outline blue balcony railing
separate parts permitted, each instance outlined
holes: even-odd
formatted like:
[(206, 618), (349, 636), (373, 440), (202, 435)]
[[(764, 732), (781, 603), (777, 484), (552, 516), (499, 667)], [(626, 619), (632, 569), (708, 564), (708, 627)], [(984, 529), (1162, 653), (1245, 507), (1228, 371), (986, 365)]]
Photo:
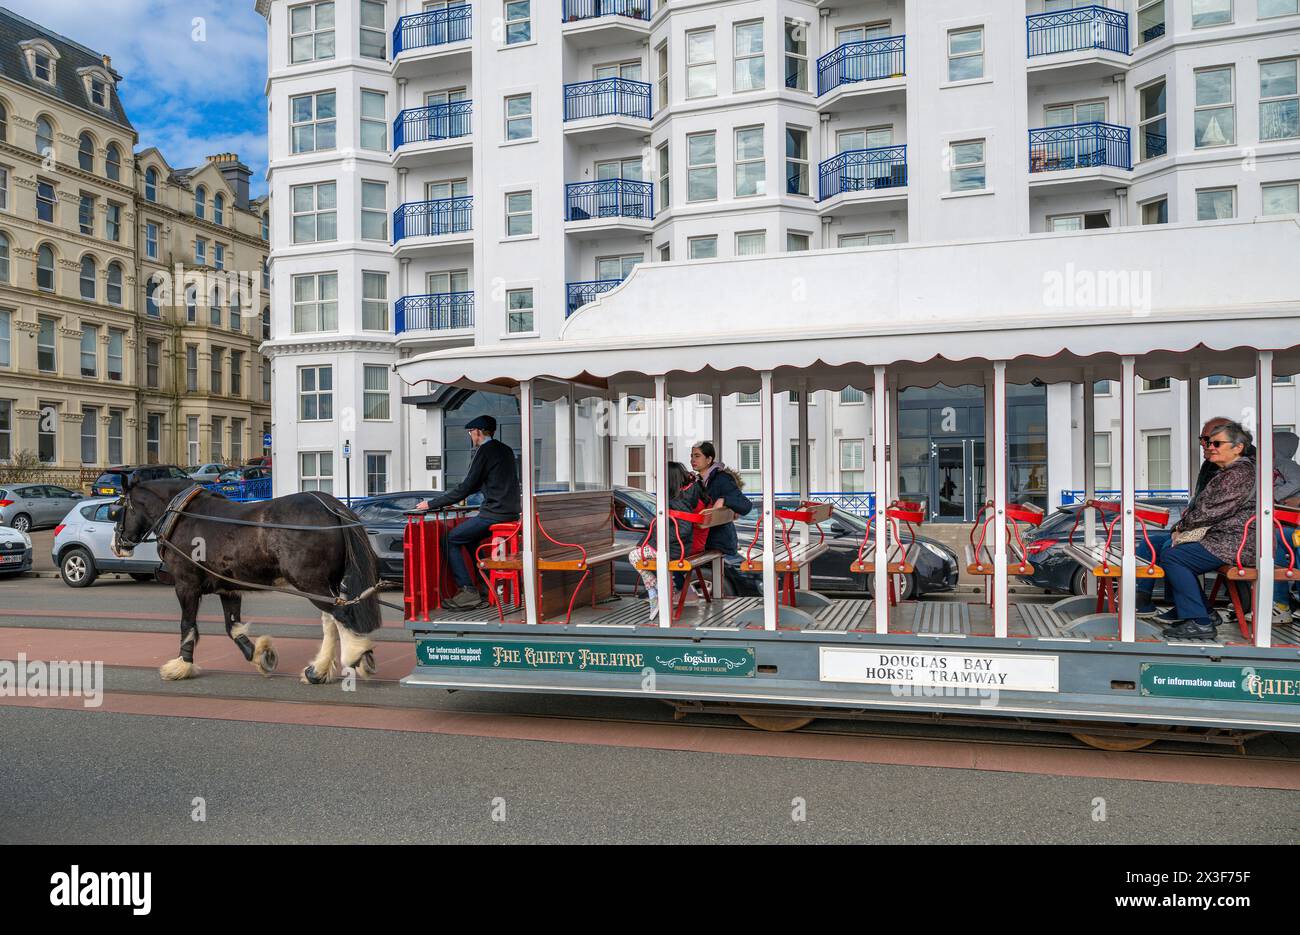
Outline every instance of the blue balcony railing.
[[(1185, 489), (1138, 489), (1133, 492), (1137, 500), (1167, 499), (1180, 500), (1185, 500), (1189, 498), (1189, 491)], [(1061, 494), (1061, 505), (1065, 506), (1083, 502), (1085, 497), (1085, 491), (1081, 489), (1062, 489)], [(1122, 489), (1098, 489), (1094, 491), (1095, 499), (1102, 500), (1119, 500), (1122, 496)]]
[(393, 31), (393, 53), (395, 57), (405, 50), (435, 46), (467, 40), (471, 37), (472, 7), (466, 3), (438, 10), (404, 16), (399, 19)]
[(404, 296), (397, 301), (395, 312), (395, 333), (399, 334), (410, 331), (438, 331), (468, 328), (474, 325), (474, 291)]
[(623, 279), (605, 279), (601, 280), (567, 283), (567, 308), (566, 317), (573, 314), (580, 307), (592, 301), (600, 295), (613, 289), (621, 283)]
[(1160, 22), (1141, 30), (1141, 42), (1143, 43), (1152, 41), (1164, 35), (1166, 31), (1165, 23)]
[(907, 186), (906, 145), (899, 145), (846, 151), (823, 161), (819, 168), (819, 200), (824, 200), (844, 192), (854, 192)]
[(653, 183), (638, 180), (609, 179), (590, 182), (570, 183), (565, 186), (566, 221), (584, 221), (596, 218), (619, 217), (652, 220), (654, 216), (653, 209)]
[(622, 16), (645, 21), (649, 21), (651, 17), (651, 0), (564, 0), (563, 9), (563, 21), (568, 22), (613, 15)]
[(1150, 131), (1143, 131), (1144, 144), (1142, 158), (1153, 159), (1167, 154), (1167, 136)]
[(842, 44), (831, 52), (819, 58), (817, 62), (818, 91), (819, 95), (845, 84), (899, 77), (905, 74), (905, 36), (896, 36)]
[(442, 140), (467, 136), (471, 131), (472, 101), (458, 101), (402, 110), (394, 121), (393, 136), (395, 149), (407, 143)]
[(408, 237), (437, 236), (470, 231), (472, 227), (473, 202), (472, 195), (403, 204), (393, 212), (394, 244)]
[[(814, 491), (809, 494), (810, 499), (820, 502), (828, 502), (834, 507), (854, 515), (865, 517), (870, 516), (875, 510), (875, 492), (823, 491)], [(795, 499), (800, 497), (799, 492), (779, 492), (774, 495), (776, 500)]]
[(272, 477), (212, 483), (200, 485), (211, 491), (217, 493), (230, 500), (245, 502), (249, 501), (270, 499), (272, 494)]
[(606, 116), (622, 116), (649, 120), (651, 116), (651, 87), (648, 83), (622, 78), (609, 78), (564, 85), (564, 121)]
[(1084, 168), (1109, 167), (1121, 169), (1132, 169), (1130, 128), (1101, 122), (1089, 122), (1029, 130), (1029, 160), (1031, 173)]
[(1031, 15), (1027, 17), (1027, 55), (1031, 57), (1056, 53), (1092, 49), (1107, 50), (1125, 54), (1129, 53), (1129, 36), (1128, 17), (1125, 12), (1095, 5), (1089, 5), (1061, 11)]

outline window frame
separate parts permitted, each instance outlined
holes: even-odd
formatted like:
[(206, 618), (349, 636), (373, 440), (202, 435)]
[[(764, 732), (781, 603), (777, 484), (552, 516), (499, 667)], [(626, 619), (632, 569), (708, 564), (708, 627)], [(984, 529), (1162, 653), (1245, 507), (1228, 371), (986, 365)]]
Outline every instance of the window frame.
[[(766, 85), (766, 76), (765, 61), (766, 55), (765, 22), (762, 18), (732, 23), (733, 41), (733, 94), (741, 94), (764, 90)], [(758, 30), (759, 49), (756, 51), (741, 52), (740, 45), (742, 30), (749, 30), (756, 26)], [(745, 81), (746, 86), (742, 86), (742, 64), (747, 68), (753, 68), (752, 63), (757, 60), (757, 84), (748, 83), (755, 79), (748, 72)]]
[[(1291, 101), (1295, 102), (1295, 109), (1300, 115), (1300, 55), (1265, 60), (1258, 62), (1260, 81), (1258, 102), (1259, 112), (1259, 142), (1270, 142), (1300, 139), (1300, 116), (1295, 120), (1296, 132), (1286, 136), (1264, 136), (1265, 118), (1265, 107)], [(1263, 70), (1267, 65), (1290, 64), (1293, 70), (1293, 91), (1282, 95), (1265, 96)]]
[[(532, 91), (505, 95), (503, 99), (504, 139), (505, 143), (514, 143), (536, 139), (534, 119), (535, 114), (534, 109)], [(527, 111), (511, 115), (511, 102), (525, 100), (527, 104)], [(527, 135), (512, 135), (515, 124), (525, 123), (527, 131)]]
[[(717, 66), (716, 27), (710, 26), (701, 28), (685, 31), (686, 57), (685, 55), (686, 79), (685, 98), (689, 100), (716, 97), (718, 93)], [(692, 54), (694, 49), (692, 41), (694, 37), (702, 37), (706, 35), (709, 37), (710, 56), (706, 58), (693, 59)], [(712, 90), (707, 93), (692, 93), (692, 76), (698, 73), (709, 75)]]
[[(686, 134), (685, 138), (687, 155), (687, 203), (700, 203), (718, 200), (718, 181), (717, 130), (710, 130)], [(708, 162), (693, 163), (692, 140), (708, 138), (712, 144), (712, 160)], [(692, 197), (692, 181), (698, 177), (711, 178), (712, 195), (704, 197)]]
[[(1235, 146), (1237, 133), (1235, 114), (1236, 108), (1235, 79), (1235, 64), (1202, 67), (1193, 70), (1193, 149), (1211, 149)], [(1231, 116), (1232, 137), (1221, 143), (1204, 144), (1200, 142), (1196, 124), (1200, 115), (1213, 111), (1227, 111)], [(1199, 102), (1199, 80), (1203, 74), (1227, 71), (1229, 78), (1228, 83), (1229, 97), (1227, 102), (1218, 102), (1203, 104)]]
[[(288, 7), (287, 30), (289, 45), (289, 65), (296, 65), (333, 60), (337, 55), (337, 40), (335, 33), (337, 26), (337, 10), (334, 0), (316, 0)], [(311, 22), (308, 30), (294, 32), (294, 12), (305, 9), (309, 10)], [(312, 54), (310, 58), (300, 58), (295, 50), (295, 39), (311, 38)], [(318, 22), (318, 8), (329, 7), (331, 14), (331, 21), (327, 27), (321, 27)], [(328, 55), (320, 54), (321, 37), (330, 36)]]
[[(947, 82), (953, 84), (962, 82), (983, 80), (987, 77), (985, 29), (983, 24), (950, 28), (946, 32), (947, 76)], [(969, 33), (979, 33), (979, 48), (974, 51), (953, 52), (953, 37)], [(968, 59), (979, 59), (979, 74), (960, 77), (954, 77), (954, 63)]]

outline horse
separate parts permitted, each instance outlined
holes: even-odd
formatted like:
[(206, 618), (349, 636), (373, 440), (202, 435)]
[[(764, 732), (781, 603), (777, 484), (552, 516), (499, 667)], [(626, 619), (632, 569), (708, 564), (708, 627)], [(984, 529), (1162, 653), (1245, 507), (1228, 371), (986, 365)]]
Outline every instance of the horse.
[(371, 633), (382, 625), (379, 606), (377, 561), (357, 515), (332, 496), (321, 492), (298, 493), (259, 502), (237, 503), (184, 479), (125, 482), (122, 500), (109, 513), (115, 521), (112, 552), (125, 558), (150, 534), (156, 535), (165, 571), (172, 577), (181, 612), (179, 656), (164, 663), (158, 671), (163, 680), (182, 680), (200, 674), (193, 655), (200, 637), (196, 619), (202, 596), (214, 593), (221, 599), (227, 634), (257, 671), (267, 677), (277, 666), (277, 656), (269, 635), (249, 641), (248, 626), (240, 620), (243, 590), (292, 588), (321, 611), (322, 642), (314, 659), (300, 674), (306, 684), (325, 684), (339, 676), (339, 647), (348, 670), (367, 678), (376, 670)]

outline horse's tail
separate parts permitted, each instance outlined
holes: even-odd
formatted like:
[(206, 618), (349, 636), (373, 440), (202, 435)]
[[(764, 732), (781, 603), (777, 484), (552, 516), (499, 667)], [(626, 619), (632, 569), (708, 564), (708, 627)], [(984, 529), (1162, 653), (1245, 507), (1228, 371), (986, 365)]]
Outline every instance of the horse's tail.
[[(354, 598), (371, 589), (377, 588), (379, 581), (377, 561), (361, 522), (354, 512), (340, 504), (339, 515), (352, 523), (341, 529), (345, 546), (345, 565), (339, 594), (348, 599)], [(339, 607), (336, 615), (350, 631), (359, 634), (367, 634), (381, 627), (382, 621), (379, 599), (373, 591), (362, 600)]]

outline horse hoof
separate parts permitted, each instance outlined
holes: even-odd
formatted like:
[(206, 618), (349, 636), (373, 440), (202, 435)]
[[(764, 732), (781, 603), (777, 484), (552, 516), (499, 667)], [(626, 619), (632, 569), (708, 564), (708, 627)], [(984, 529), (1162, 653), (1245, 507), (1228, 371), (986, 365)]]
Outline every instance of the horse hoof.
[(268, 675), (276, 669), (278, 664), (278, 656), (275, 650), (271, 649), (266, 651), (262, 658), (262, 669), (263, 673)]
[(258, 637), (253, 655), (252, 662), (262, 675), (269, 676), (276, 668), (278, 664), (278, 656), (268, 636)]
[(313, 666), (309, 665), (303, 670), (301, 680), (306, 684), (318, 685), (324, 683), (326, 679), (316, 674)]
[(164, 680), (172, 681), (188, 679), (197, 676), (200, 671), (197, 666), (178, 657), (167, 661), (159, 669), (160, 677)]
[(366, 676), (373, 676), (377, 670), (377, 664), (372, 650), (368, 650), (360, 656), (359, 666)]

